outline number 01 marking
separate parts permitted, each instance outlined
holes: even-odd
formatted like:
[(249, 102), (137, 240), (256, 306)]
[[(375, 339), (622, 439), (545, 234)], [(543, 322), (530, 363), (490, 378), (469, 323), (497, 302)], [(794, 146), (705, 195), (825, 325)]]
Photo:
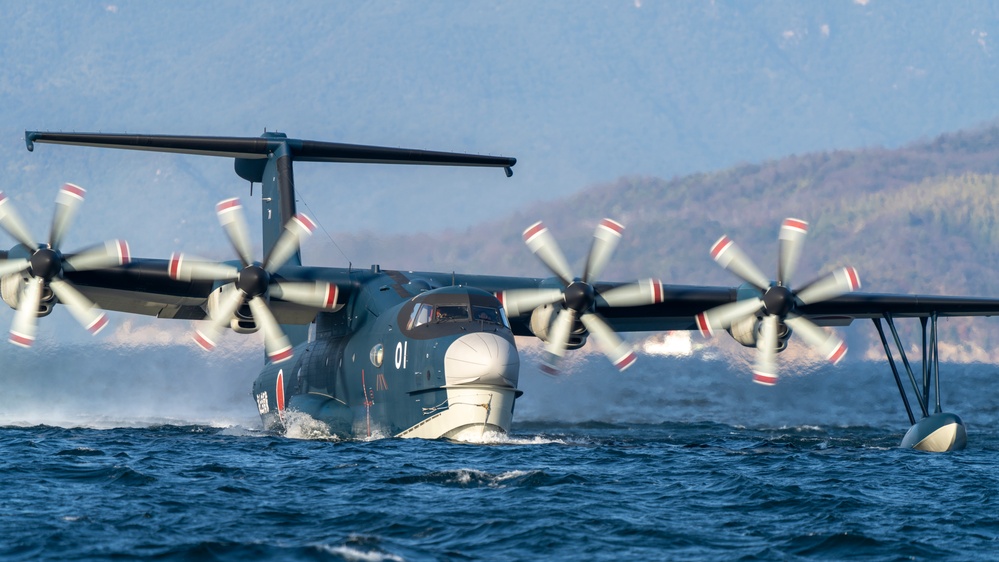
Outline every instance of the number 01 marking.
[(396, 369), (404, 369), (407, 365), (408, 342), (398, 342), (395, 351), (395, 365)]

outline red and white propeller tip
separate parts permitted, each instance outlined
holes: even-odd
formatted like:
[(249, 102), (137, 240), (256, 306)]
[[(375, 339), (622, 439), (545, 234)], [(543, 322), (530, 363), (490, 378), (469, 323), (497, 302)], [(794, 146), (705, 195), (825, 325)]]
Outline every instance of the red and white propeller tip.
[(339, 290), (336, 285), (323, 281), (278, 281), (272, 277), (300, 248), (302, 241), (314, 232), (316, 224), (304, 214), (297, 214), (286, 223), (284, 230), (260, 266), (252, 260), (249, 232), (241, 203), (237, 197), (220, 201), (215, 207), (218, 219), (242, 264), (241, 268), (222, 263), (193, 259), (178, 253), (173, 254), (168, 264), (168, 273), (171, 278), (179, 280), (209, 280), (224, 284), (235, 283), (221, 298), (216, 309), (211, 312), (208, 322), (195, 332), (194, 339), (200, 347), (209, 351), (215, 348), (223, 330), (232, 321), (237, 310), (245, 303), (249, 305), (254, 320), (264, 333), (267, 353), (272, 362), (281, 362), (292, 358), (292, 346), (271, 311), (268, 299), (272, 297), (317, 309), (334, 309), (338, 307)]
[(602, 316), (596, 310), (596, 306), (629, 307), (661, 303), (664, 299), (663, 285), (660, 281), (652, 279), (617, 286), (598, 294), (592, 285), (609, 261), (621, 239), (625, 228), (620, 222), (610, 219), (603, 219), (596, 228), (582, 278), (575, 279), (560, 247), (543, 222), (537, 222), (524, 230), (523, 239), (527, 246), (561, 282), (562, 288), (517, 289), (498, 293), (497, 297), (511, 318), (530, 313), (539, 307), (549, 305), (562, 305), (549, 328), (542, 371), (556, 375), (558, 364), (566, 352), (573, 327), (578, 321), (593, 336), (601, 350), (616, 368), (623, 371), (634, 363), (637, 357), (630, 345), (622, 341)]
[(857, 270), (849, 266), (838, 269), (796, 292), (790, 289), (790, 279), (797, 265), (809, 224), (803, 220), (790, 218), (783, 221), (778, 238), (779, 249), (777, 281), (771, 282), (728, 236), (723, 236), (711, 247), (710, 255), (721, 266), (760, 290), (762, 295), (725, 304), (695, 315), (695, 324), (704, 337), (712, 336), (716, 329), (728, 329), (737, 322), (763, 313), (761, 328), (757, 340), (757, 359), (753, 371), (754, 381), (767, 386), (777, 382), (776, 353), (779, 343), (777, 327), (783, 321), (811, 347), (834, 364), (839, 362), (846, 353), (847, 346), (840, 338), (827, 332), (795, 311), (798, 306), (825, 301), (859, 289), (861, 285)]
[(127, 242), (120, 240), (107, 241), (104, 245), (89, 249), (66, 258), (59, 252), (64, 235), (71, 225), (86, 195), (86, 190), (76, 185), (67, 183), (57, 193), (48, 244), (39, 243), (31, 235), (6, 195), (0, 191), (0, 226), (31, 253), (31, 259), (14, 258), (0, 261), (0, 272), (5, 275), (26, 271), (30, 279), (20, 299), (9, 335), (9, 342), (24, 347), (30, 347), (35, 340), (40, 305), (44, 289), (48, 287), (81, 325), (89, 332), (96, 335), (108, 325), (108, 316), (64, 278), (64, 272), (88, 271), (126, 264), (131, 261), (131, 253)]

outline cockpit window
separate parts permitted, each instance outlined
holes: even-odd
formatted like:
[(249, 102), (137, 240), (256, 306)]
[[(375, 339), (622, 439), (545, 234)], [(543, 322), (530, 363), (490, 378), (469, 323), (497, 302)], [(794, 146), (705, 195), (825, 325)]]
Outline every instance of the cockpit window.
[(435, 308), (434, 315), (434, 322), (456, 322), (467, 321), (469, 318), (469, 311), (467, 306), (463, 305), (440, 305)]
[(473, 321), (478, 321), (488, 323), (501, 324), (509, 328), (510, 326), (505, 314), (502, 309), (484, 306), (478, 306), (472, 305), (472, 317)]
[[(465, 305), (442, 305), (434, 306), (427, 304), (420, 304), (415, 307), (410, 319), (409, 327), (410, 329), (430, 323), (455, 322), (464, 322), (469, 321), (469, 308)], [(494, 314), (497, 309), (493, 309)]]
[(488, 332), (507, 335), (512, 330), (509, 320), (496, 296), (477, 288), (457, 286), (450, 286), (425, 291), (415, 295), (401, 307), (395, 320), (407, 337), (424, 340), (440, 337), (473, 332)]

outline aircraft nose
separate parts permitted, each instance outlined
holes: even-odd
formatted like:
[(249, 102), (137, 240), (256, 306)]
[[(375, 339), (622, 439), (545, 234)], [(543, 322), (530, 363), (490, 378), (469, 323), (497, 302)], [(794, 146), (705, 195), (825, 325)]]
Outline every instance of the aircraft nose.
[(493, 333), (480, 332), (463, 335), (451, 344), (446, 351), (444, 362), (446, 383), (450, 385), (457, 384), (484, 384), (516, 387), (519, 377), (519, 355), (513, 343)]

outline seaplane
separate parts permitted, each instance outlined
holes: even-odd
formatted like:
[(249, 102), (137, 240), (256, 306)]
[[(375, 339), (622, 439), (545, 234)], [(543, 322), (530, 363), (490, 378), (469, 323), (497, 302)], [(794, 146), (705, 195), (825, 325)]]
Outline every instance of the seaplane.
[[(516, 158), (302, 140), (272, 131), (255, 138), (25, 131), (27, 150), (46, 144), (166, 152), (233, 159), (235, 174), (252, 185), (258, 183), (264, 255), (254, 256), (242, 200), (226, 196), (216, 205), (216, 216), (232, 247), (234, 259), (217, 263), (178, 252), (166, 258), (136, 258), (125, 240), (113, 240), (72, 253), (63, 251), (63, 241), (86, 196), (86, 189), (69, 183), (58, 190), (48, 239), (37, 238), (17, 212), (10, 194), (0, 193), (0, 226), (16, 243), (0, 255), (0, 297), (16, 311), (8, 337), (12, 345), (34, 345), (38, 320), (62, 304), (87, 331), (96, 334), (109, 324), (105, 310), (195, 322), (193, 339), (207, 351), (221, 344), (224, 330), (245, 334), (262, 331), (266, 356), (251, 390), (265, 430), (280, 431), (290, 411), (307, 415), (327, 425), (333, 436), (361, 439), (371, 435), (454, 440), (511, 430), (522, 364), (514, 336), (536, 338), (545, 344), (541, 370), (555, 376), (566, 354), (593, 341), (615, 368), (624, 371), (639, 358), (619, 332), (697, 331), (709, 337), (720, 332), (757, 351), (752, 380), (765, 386), (779, 383), (778, 356), (793, 335), (834, 364), (843, 358), (847, 345), (832, 329), (865, 318), (875, 323), (911, 426), (900, 446), (935, 452), (965, 448), (968, 436), (962, 418), (941, 408), (937, 324), (940, 317), (999, 314), (999, 299), (862, 293), (860, 273), (845, 266), (809, 284), (793, 285), (808, 227), (807, 221), (790, 217), (779, 226), (777, 275), (772, 280), (727, 236), (722, 236), (707, 253), (741, 282), (735, 287), (668, 285), (653, 277), (631, 282), (600, 280), (626, 228), (610, 217), (597, 224), (583, 271), (574, 272), (551, 231), (540, 221), (525, 228), (522, 239), (548, 272), (538, 278), (397, 270), (374, 265), (366, 269), (302, 265), (300, 246), (317, 223), (296, 210), (294, 162), (367, 163), (501, 168), (510, 178)], [(894, 321), (917, 318), (922, 325), (921, 371), (912, 368)], [(894, 358), (902, 360), (905, 381)]]

